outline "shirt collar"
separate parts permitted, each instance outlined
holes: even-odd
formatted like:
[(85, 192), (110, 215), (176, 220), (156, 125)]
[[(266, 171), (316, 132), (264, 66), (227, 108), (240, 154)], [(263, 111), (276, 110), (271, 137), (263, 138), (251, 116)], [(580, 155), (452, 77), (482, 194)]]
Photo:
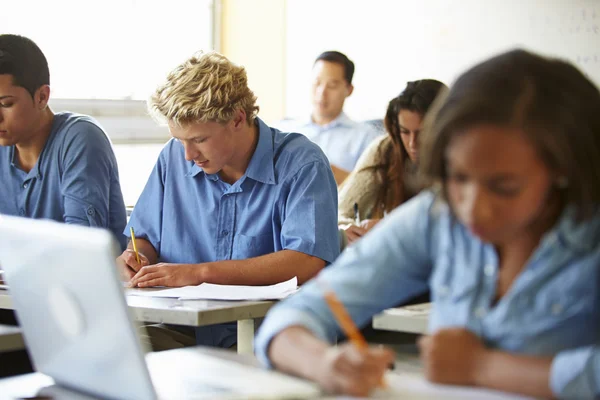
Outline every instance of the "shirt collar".
[(575, 252), (588, 252), (595, 248), (600, 240), (600, 210), (597, 210), (593, 216), (579, 223), (576, 218), (576, 211), (575, 207), (570, 206), (565, 208), (559, 220), (554, 228), (543, 238), (542, 242), (551, 244), (558, 243)]
[(328, 124), (322, 126), (317, 124), (313, 121), (312, 116), (305, 120), (305, 125), (315, 126), (323, 130), (331, 129), (340, 126), (350, 127), (353, 125), (353, 121), (343, 112), (341, 114)]
[[(254, 180), (267, 184), (275, 184), (274, 161), (273, 137), (271, 128), (266, 125), (260, 118), (256, 117), (255, 122), (258, 127), (258, 143), (244, 175)], [(194, 177), (199, 173), (204, 172), (200, 166), (191, 161), (187, 175)], [(216, 181), (219, 179), (218, 174), (204, 174), (209, 180)]]

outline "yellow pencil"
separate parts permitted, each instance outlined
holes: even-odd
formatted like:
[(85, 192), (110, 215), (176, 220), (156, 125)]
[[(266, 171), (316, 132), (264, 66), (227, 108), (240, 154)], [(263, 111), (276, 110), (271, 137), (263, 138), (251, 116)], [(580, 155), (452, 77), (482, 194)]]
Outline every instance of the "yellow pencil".
[(137, 260), (138, 264), (142, 264), (141, 263), (138, 250), (137, 249), (135, 236), (133, 227), (130, 227), (131, 241), (136, 257), (136, 262)]
[[(354, 323), (351, 317), (341, 301), (337, 297), (334, 292), (326, 287), (325, 284), (317, 279), (318, 284), (324, 289), (324, 295), (326, 302), (331, 310), (334, 317), (343, 331), (349, 339), (351, 343), (359, 349), (364, 350), (368, 349), (368, 344), (356, 325)], [(380, 385), (383, 388), (387, 388), (388, 386), (383, 376)]]

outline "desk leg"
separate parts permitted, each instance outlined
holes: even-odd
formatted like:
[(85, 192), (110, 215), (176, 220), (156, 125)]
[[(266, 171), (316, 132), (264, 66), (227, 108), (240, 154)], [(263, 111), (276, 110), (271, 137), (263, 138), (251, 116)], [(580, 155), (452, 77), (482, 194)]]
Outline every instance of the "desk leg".
[(255, 324), (254, 319), (245, 319), (243, 320), (238, 320), (237, 325), (238, 332), (237, 333), (237, 352), (240, 354), (254, 354), (254, 336)]

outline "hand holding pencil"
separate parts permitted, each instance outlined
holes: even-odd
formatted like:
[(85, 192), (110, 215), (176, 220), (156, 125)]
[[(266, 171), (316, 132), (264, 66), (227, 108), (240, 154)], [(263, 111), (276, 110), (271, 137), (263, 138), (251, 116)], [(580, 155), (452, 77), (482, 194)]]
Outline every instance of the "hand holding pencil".
[(317, 278), (317, 284), (323, 289), (325, 299), (334, 317), (341, 329), (349, 339), (349, 343), (334, 347), (328, 356), (334, 360), (330, 362), (339, 374), (332, 374), (335, 376), (340, 374), (354, 380), (353, 385), (361, 385), (357, 392), (364, 392), (365, 387), (369, 391), (377, 387), (388, 388), (383, 376), (389, 365), (394, 363), (395, 356), (392, 350), (379, 347), (370, 348), (368, 344), (344, 306), (331, 289), (322, 281)]
[(135, 234), (132, 226), (130, 229), (131, 239), (130, 243), (131, 247), (125, 250), (116, 260), (122, 280), (128, 281), (144, 266), (149, 265), (149, 261), (148, 258), (138, 251), (138, 247), (136, 243)]

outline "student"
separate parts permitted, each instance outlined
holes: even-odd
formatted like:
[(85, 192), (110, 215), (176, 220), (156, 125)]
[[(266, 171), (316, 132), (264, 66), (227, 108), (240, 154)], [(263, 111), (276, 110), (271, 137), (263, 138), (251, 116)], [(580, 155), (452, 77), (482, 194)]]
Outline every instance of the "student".
[(53, 113), (48, 104), (50, 93), (49, 69), (45, 56), (33, 41), (18, 35), (2, 34), (0, 38), (0, 185), (2, 192), (0, 199), (0, 214), (14, 215), (32, 218), (45, 218), (68, 223), (110, 229), (117, 237), (123, 248), (127, 244), (122, 232), (126, 222), (126, 213), (120, 186), (116, 159), (109, 138), (96, 121), (87, 116), (67, 112)]
[[(199, 285), (203, 282), (240, 285), (269, 285), (297, 276), (299, 283), (305, 282), (338, 256), (339, 250), (337, 231), (337, 189), (327, 159), (319, 147), (300, 134), (284, 133), (267, 126), (257, 115), (256, 97), (248, 87), (245, 69), (216, 53), (195, 55), (173, 70), (151, 98), (149, 108), (159, 119), (167, 122), (173, 138), (165, 146), (131, 216), (129, 225), (135, 229), (141, 264), (137, 263), (131, 247), (118, 258), (122, 274), (134, 287)], [(236, 339), (235, 323), (213, 327), (199, 328), (196, 332), (197, 344), (233, 347)], [(190, 343), (180, 335), (166, 330), (169, 344), (153, 342), (154, 348), (183, 346)]]
[[(383, 124), (388, 135), (380, 136), (371, 143), (360, 158), (354, 170), (339, 188), (339, 200), (338, 223), (343, 231), (346, 243), (352, 243), (363, 236), (387, 214), (419, 192), (416, 176), (418, 157), (419, 136), (424, 116), (440, 91), (448, 88), (438, 80), (425, 79), (408, 83), (403, 91), (389, 102)], [(356, 224), (356, 210), (363, 219), (360, 225)]]
[(354, 63), (345, 55), (337, 51), (326, 51), (318, 56), (313, 66), (312, 103), (312, 112), (310, 118), (306, 121), (283, 121), (279, 126), (282, 130), (302, 133), (322, 148), (329, 160), (338, 186), (354, 168), (359, 157), (371, 141), (382, 133), (374, 127), (353, 121), (343, 112), (344, 101), (353, 93), (352, 80), (355, 68)]
[[(470, 69), (457, 80), (443, 103), (426, 118), (419, 164), (424, 175), (439, 186), (439, 190), (421, 193), (395, 211), (362, 240), (347, 249), (333, 265), (317, 277), (335, 292), (359, 326), (369, 323), (373, 315), (430, 287), (434, 303), (429, 326), (430, 334), (419, 341), (425, 376), (431, 381), (448, 384), (480, 386), (537, 397), (588, 398), (600, 397), (600, 167), (600, 92), (571, 64), (518, 50), (495, 57)], [(376, 386), (394, 356), (389, 349), (374, 348), (361, 352), (349, 344), (330, 348), (329, 343), (340, 333), (323, 299), (320, 285), (310, 282), (301, 292), (276, 306), (266, 317), (257, 338), (257, 354), (267, 365), (317, 381), (330, 391), (364, 395)]]

